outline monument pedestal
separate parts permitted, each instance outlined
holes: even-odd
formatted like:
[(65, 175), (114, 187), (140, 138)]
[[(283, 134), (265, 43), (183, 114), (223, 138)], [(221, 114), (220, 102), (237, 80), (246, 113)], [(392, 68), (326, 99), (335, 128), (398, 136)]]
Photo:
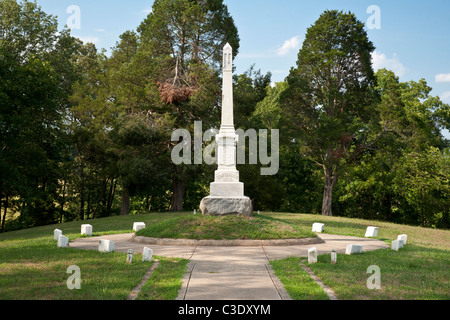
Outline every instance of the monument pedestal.
[(203, 198), (200, 204), (200, 209), (204, 215), (210, 215), (221, 216), (228, 215), (241, 215), (250, 216), (252, 213), (252, 204), (250, 198), (245, 196), (239, 197), (221, 197), (210, 196)]
[(219, 170), (216, 171), (215, 178), (216, 176), (215, 182), (210, 183), (210, 196), (204, 198), (200, 204), (200, 209), (203, 214), (220, 216), (227, 215), (242, 215), (249, 216), (253, 213), (252, 203), (249, 197), (244, 196), (244, 183), (239, 182), (239, 175), (238, 171), (230, 170)]
[(200, 209), (204, 215), (215, 215), (219, 216), (228, 215), (241, 215), (250, 216), (253, 210), (251, 201), (249, 197), (244, 196), (244, 183), (239, 182), (239, 173), (236, 169), (228, 170), (219, 167), (215, 174), (215, 181), (210, 184), (210, 196), (204, 198), (200, 204)]
[(244, 184), (240, 182), (215, 182), (210, 184), (210, 196), (217, 197), (226, 197), (224, 198), (233, 197), (243, 197), (244, 195)]

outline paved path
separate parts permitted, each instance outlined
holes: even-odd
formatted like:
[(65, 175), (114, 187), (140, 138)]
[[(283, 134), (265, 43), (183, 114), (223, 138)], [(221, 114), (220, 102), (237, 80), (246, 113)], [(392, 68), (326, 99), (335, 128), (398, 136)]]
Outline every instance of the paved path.
[(98, 250), (98, 239), (107, 239), (115, 242), (115, 251), (124, 252), (133, 248), (135, 253), (142, 252), (145, 246), (150, 247), (157, 256), (186, 258), (190, 260), (187, 271), (183, 280), (183, 286), (179, 293), (178, 299), (185, 300), (289, 300), (289, 296), (278, 279), (274, 274), (269, 264), (270, 260), (282, 259), (291, 256), (306, 257), (308, 249), (315, 246), (319, 254), (330, 253), (333, 248), (339, 253), (345, 253), (346, 244), (363, 244), (363, 251), (375, 250), (389, 247), (384, 242), (376, 239), (324, 234), (317, 234), (325, 242), (318, 244), (279, 246), (221, 246), (169, 245), (148, 245), (131, 241), (133, 233), (76, 239), (70, 243), (70, 247), (82, 249)]

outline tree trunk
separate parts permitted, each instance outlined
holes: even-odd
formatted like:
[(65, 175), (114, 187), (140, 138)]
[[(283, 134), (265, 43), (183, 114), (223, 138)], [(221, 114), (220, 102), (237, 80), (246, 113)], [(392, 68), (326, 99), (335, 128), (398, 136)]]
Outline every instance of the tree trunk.
[(128, 192), (124, 190), (122, 190), (121, 211), (121, 215), (129, 215), (130, 203), (130, 198)]
[(79, 170), (80, 182), (80, 188), (79, 192), (80, 196), (80, 205), (79, 216), (79, 220), (83, 221), (85, 212), (84, 213), (85, 201), (85, 180), (84, 169), (81, 165), (78, 169)]
[(331, 168), (325, 168), (325, 181), (323, 197), (322, 210), (322, 215), (331, 216), (332, 216), (332, 199), (333, 189), (336, 182), (336, 175)]
[(146, 199), (146, 208), (147, 212), (150, 212), (151, 211), (151, 207), (150, 198), (151, 197), (150, 193), (148, 193)]
[(174, 180), (173, 194), (170, 209), (170, 211), (183, 211), (183, 202), (185, 191), (185, 185), (186, 185), (185, 181), (180, 180), (176, 178)]
[(84, 186), (82, 186), (80, 192), (80, 207), (79, 216), (79, 220), (83, 221), (84, 219), (84, 208), (85, 204), (84, 193)]
[(1, 224), (1, 231), (3, 234), (4, 228), (4, 226), (7, 213), (8, 206), (9, 200), (8, 194), (7, 193), (6, 198), (4, 204), (4, 213)]
[(109, 216), (110, 214), (111, 209), (113, 201), (116, 188), (117, 182), (118, 179), (113, 179), (111, 182), (110, 188), (108, 196), (107, 207), (106, 215)]
[(26, 221), (26, 214), (25, 210), (26, 202), (27, 201), (23, 200), (20, 207), (20, 213), (19, 220), (21, 223), (23, 225), (21, 226), (26, 228), (28, 224)]
[(86, 220), (90, 218), (91, 210), (91, 190), (89, 189), (88, 188), (87, 204), (86, 216)]
[(100, 201), (101, 215), (102, 217), (106, 217), (107, 215), (107, 200), (106, 196), (107, 192), (108, 182), (109, 178), (107, 179), (106, 179), (102, 185), (101, 197)]
[(65, 198), (66, 188), (66, 181), (64, 178), (63, 182), (62, 191), (62, 198), (60, 204), (60, 223), (62, 223), (64, 214), (64, 208), (66, 197)]
[[(5, 213), (2, 220), (1, 225), (0, 233), (3, 233), (4, 229), (4, 222), (5, 224), (4, 220), (5, 222), (6, 213)], [(1, 214), (1, 194), (0, 196), (0, 216)]]
[(425, 227), (425, 222), (424, 207), (423, 196), (423, 192), (422, 188), (420, 188), (420, 192), (421, 206), (421, 226), (424, 227)]

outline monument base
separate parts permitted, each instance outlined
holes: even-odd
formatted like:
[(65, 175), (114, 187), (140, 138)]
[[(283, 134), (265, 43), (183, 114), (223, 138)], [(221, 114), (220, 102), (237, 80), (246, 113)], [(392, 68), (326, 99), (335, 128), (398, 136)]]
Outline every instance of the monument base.
[(222, 198), (238, 198), (245, 197), (244, 194), (244, 184), (241, 182), (214, 182), (210, 184), (210, 195), (211, 197)]
[(204, 215), (224, 216), (227, 215), (240, 215), (251, 216), (252, 212), (253, 212), (252, 203), (249, 197), (221, 197), (210, 196), (203, 198), (200, 204), (200, 209)]

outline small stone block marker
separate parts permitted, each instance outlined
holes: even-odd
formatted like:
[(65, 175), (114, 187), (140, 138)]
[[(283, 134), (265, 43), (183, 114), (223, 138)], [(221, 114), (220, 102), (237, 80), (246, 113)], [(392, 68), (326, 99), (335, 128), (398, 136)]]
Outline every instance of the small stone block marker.
[(314, 223), (312, 227), (312, 231), (314, 232), (318, 232), (320, 233), (324, 231), (324, 224), (322, 223)]
[(144, 247), (143, 252), (143, 254), (142, 261), (146, 262), (145, 261), (151, 262), (152, 260), (153, 250), (147, 247)]
[(68, 247), (69, 239), (65, 236), (61, 234), (58, 239), (58, 243), (57, 246), (61, 248)]
[(315, 247), (311, 247), (313, 248), (308, 249), (308, 262), (309, 264), (313, 263), (317, 263), (317, 248)]
[(136, 232), (140, 230), (145, 228), (146, 226), (144, 222), (134, 222), (133, 225), (133, 230)]
[(99, 244), (98, 251), (101, 252), (113, 252), (115, 249), (115, 244), (114, 242), (110, 240), (106, 240), (102, 239), (103, 240), (99, 240)]
[(403, 240), (396, 240), (392, 241), (391, 245), (391, 249), (397, 251), (401, 248), (403, 247)]
[(337, 262), (337, 254), (335, 249), (332, 249), (331, 252), (331, 264), (336, 264)]
[(362, 253), (362, 245), (354, 244), (351, 244), (347, 245), (345, 254), (349, 255), (353, 254)]
[(401, 234), (403, 235), (399, 235), (397, 239), (398, 240), (403, 240), (403, 244), (406, 245), (407, 241), (407, 235), (405, 234)]
[(93, 228), (92, 225), (88, 224), (82, 224), (81, 227), (81, 234), (83, 235), (92, 236), (92, 232)]
[(55, 229), (54, 232), (54, 239), (57, 240), (58, 240), (60, 235), (62, 235), (62, 230), (58, 229)]
[(368, 226), (365, 234), (365, 237), (377, 237), (378, 235), (379, 229), (378, 227), (370, 226), (369, 227)]
[(134, 251), (133, 249), (129, 249), (127, 253), (127, 261), (126, 259), (127, 264), (131, 264), (133, 260), (133, 255)]

